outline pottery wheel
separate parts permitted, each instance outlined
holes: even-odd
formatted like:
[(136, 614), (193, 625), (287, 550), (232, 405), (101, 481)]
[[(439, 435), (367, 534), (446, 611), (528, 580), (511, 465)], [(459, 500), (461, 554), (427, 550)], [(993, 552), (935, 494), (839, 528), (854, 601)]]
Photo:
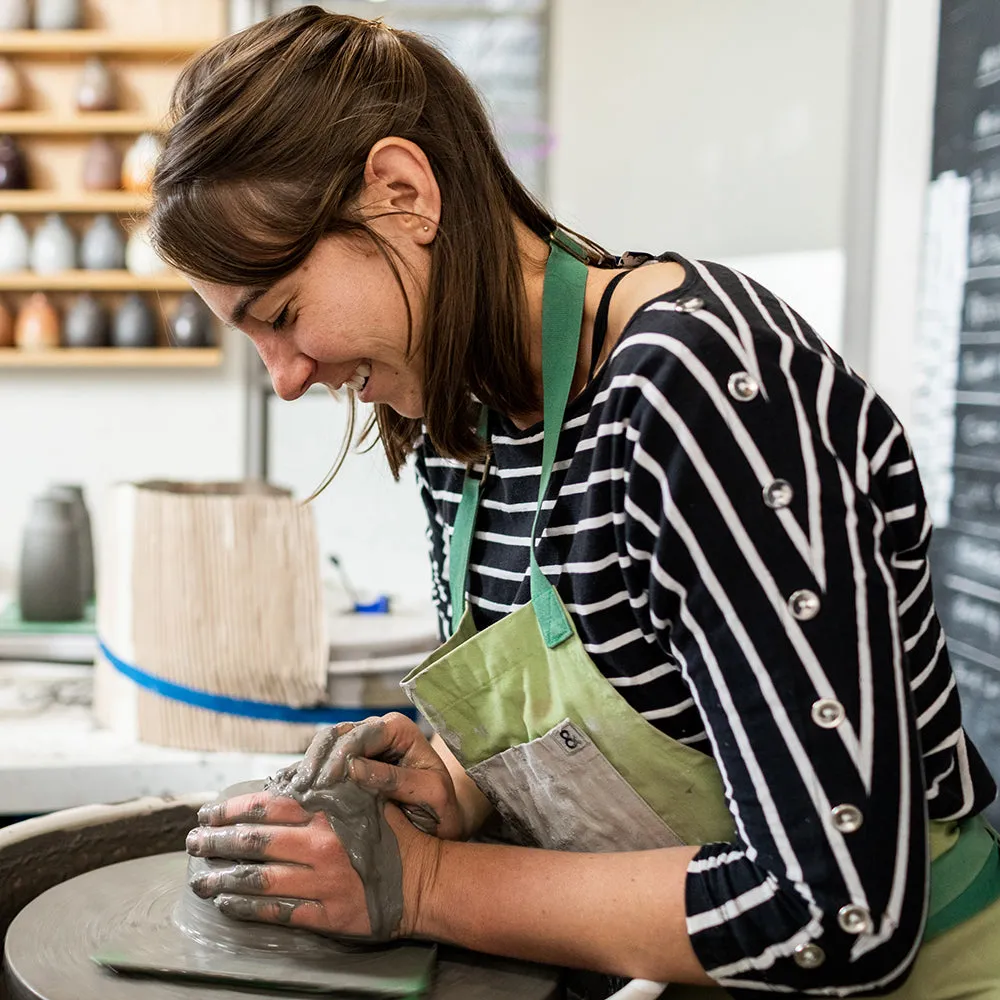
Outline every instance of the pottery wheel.
[[(182, 895), (190, 892), (186, 885), (187, 855), (181, 852), (122, 862), (80, 875), (43, 893), (20, 912), (8, 930), (4, 950), (4, 982), (13, 1000), (250, 1000), (271, 996), (294, 1000), (318, 995), (316, 985), (299, 991), (261, 989), (262, 978), (248, 971), (245, 990), (239, 983), (211, 984), (197, 979), (183, 980), (118, 975), (99, 966), (91, 957), (117, 948), (122, 941), (143, 941), (154, 955), (161, 948), (176, 952), (177, 928), (173, 919)], [(558, 996), (558, 970), (483, 956), (457, 949), (441, 948), (427, 1000), (551, 1000)], [(368, 953), (359, 960), (382, 962), (376, 971), (389, 979), (409, 966), (406, 945), (380, 953)], [(344, 1000), (369, 1000), (378, 994), (340, 991), (334, 994)], [(307, 951), (324, 941), (305, 933)]]

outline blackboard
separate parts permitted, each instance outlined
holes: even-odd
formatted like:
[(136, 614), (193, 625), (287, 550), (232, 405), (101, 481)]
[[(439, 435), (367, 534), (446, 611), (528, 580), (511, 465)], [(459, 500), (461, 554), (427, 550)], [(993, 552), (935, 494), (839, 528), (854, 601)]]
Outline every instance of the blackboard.
[[(951, 244), (966, 258), (959, 262), (961, 313), (950, 336), (958, 339), (957, 350), (943, 350), (953, 372), (948, 398), (953, 417), (946, 431), (951, 440), (944, 505), (939, 508), (931, 556), (936, 600), (962, 698), (964, 725), (994, 774), (1000, 777), (1000, 3), (995, 0), (942, 0), (934, 123), (932, 187), (944, 177), (953, 191), (961, 186), (965, 193), (961, 223), (968, 231), (964, 243)], [(1000, 822), (1000, 803), (987, 810), (994, 823)]]

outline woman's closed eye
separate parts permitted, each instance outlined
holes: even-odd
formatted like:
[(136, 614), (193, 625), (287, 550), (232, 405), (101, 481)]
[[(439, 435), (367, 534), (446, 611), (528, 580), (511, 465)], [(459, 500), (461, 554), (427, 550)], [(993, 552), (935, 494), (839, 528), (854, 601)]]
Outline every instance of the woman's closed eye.
[(289, 307), (287, 304), (271, 324), (272, 328), (275, 332), (278, 332), (286, 326), (289, 318)]

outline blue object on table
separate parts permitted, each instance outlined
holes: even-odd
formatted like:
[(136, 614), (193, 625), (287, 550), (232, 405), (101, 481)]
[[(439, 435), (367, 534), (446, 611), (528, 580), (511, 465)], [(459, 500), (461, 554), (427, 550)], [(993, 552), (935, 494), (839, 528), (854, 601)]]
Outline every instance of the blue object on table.
[(390, 610), (390, 599), (388, 595), (381, 595), (371, 602), (355, 602), (353, 612), (360, 614), (387, 614)]

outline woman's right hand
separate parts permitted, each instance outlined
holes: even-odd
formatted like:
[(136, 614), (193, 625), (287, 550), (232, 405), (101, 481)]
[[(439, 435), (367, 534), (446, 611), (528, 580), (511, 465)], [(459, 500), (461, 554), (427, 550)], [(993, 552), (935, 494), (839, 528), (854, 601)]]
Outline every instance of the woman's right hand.
[[(457, 840), (469, 837), (490, 811), (489, 804), (455, 759), (453, 772), (412, 720), (398, 712), (372, 717), (356, 724), (346, 723), (316, 734), (302, 762), (284, 772), (294, 787), (301, 790), (349, 779), (376, 792), (382, 797), (396, 803), (414, 826), (423, 832), (445, 839)], [(459, 780), (460, 792), (456, 790), (454, 776)]]

